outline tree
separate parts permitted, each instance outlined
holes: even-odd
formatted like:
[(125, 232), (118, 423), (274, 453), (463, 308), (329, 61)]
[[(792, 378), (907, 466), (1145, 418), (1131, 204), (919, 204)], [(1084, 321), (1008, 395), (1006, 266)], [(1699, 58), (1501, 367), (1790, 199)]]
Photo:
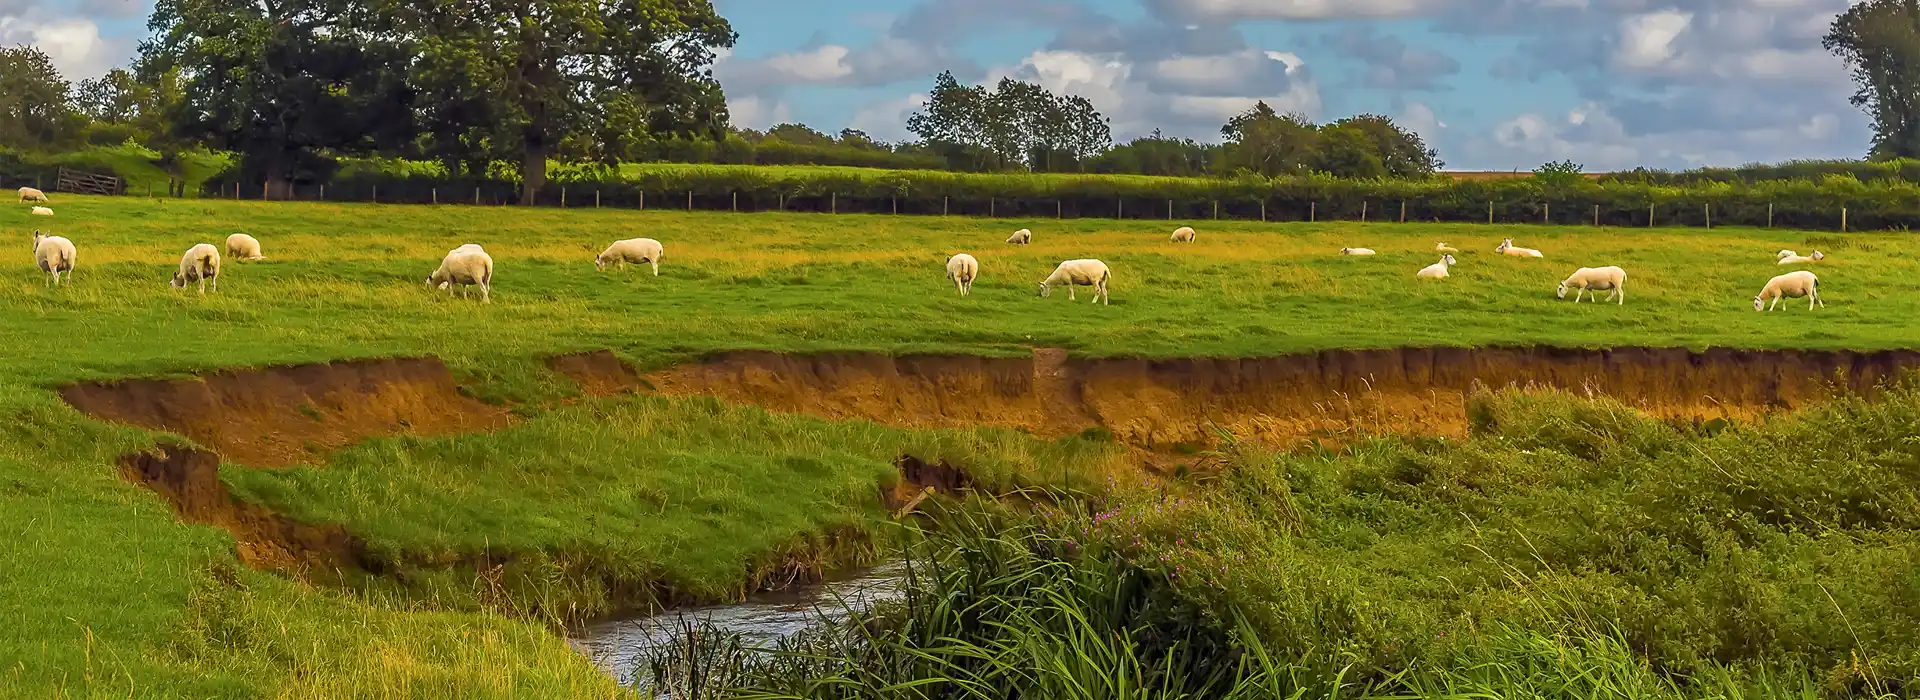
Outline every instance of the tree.
[(132, 73), (125, 69), (115, 68), (101, 78), (83, 80), (76, 89), (75, 102), (80, 111), (95, 121), (113, 124), (129, 123), (139, 116), (141, 104), (149, 90), (136, 79)]
[[(732, 46), (738, 36), (707, 0), (565, 0), (558, 2), (528, 2), (512, 0), (381, 0), (378, 15), (416, 47), (417, 59), (410, 65), (411, 81), (424, 95), (456, 94), (461, 109), (425, 119), (436, 140), (458, 139), (434, 147), (441, 152), (465, 151), (469, 159), (508, 151), (520, 156), (523, 203), (531, 203), (545, 182), (548, 158), (571, 139), (596, 132), (625, 142), (641, 138), (724, 138), (728, 120), (723, 93), (710, 72), (716, 49)], [(603, 143), (590, 150), (606, 159), (620, 150)], [(634, 114), (643, 115), (644, 135), (633, 133)]]
[(1337, 177), (1360, 179), (1382, 178), (1389, 173), (1378, 149), (1365, 130), (1354, 125), (1332, 124), (1320, 129), (1312, 162), (1312, 168)]
[(844, 128), (839, 133), (837, 141), (842, 146), (858, 150), (890, 151), (890, 149), (884, 144), (874, 141), (865, 131), (849, 128)]
[(27, 149), (54, 149), (72, 146), (77, 141), (87, 119), (75, 108), (71, 98), (71, 86), (57, 71), (46, 54), (30, 45), (11, 48), (0, 48), (0, 146)]
[(782, 123), (773, 127), (768, 131), (767, 136), (777, 138), (790, 144), (810, 146), (830, 146), (834, 144), (833, 139), (825, 134), (804, 125), (796, 123)]
[(922, 111), (911, 114), (907, 122), (908, 130), (919, 137), (933, 150), (956, 164), (963, 160), (978, 168), (979, 147), (984, 143), (983, 119), (986, 96), (983, 86), (961, 86), (949, 70), (938, 75)]
[(1112, 142), (1107, 119), (1085, 98), (1056, 95), (1036, 84), (1004, 78), (993, 88), (960, 85), (949, 71), (938, 76), (923, 110), (909, 117), (908, 130), (921, 137), (929, 147), (955, 161), (965, 158), (977, 169), (982, 160), (991, 160), (996, 167), (1021, 166), (1034, 170), (1054, 170), (1055, 161), (1076, 163), (1104, 151)]
[(1822, 45), (1849, 65), (1857, 90), (1849, 101), (1872, 117), (1875, 134), (1870, 155), (1879, 158), (1920, 158), (1920, 0), (1867, 0), (1852, 5), (1835, 19)]
[(1351, 130), (1366, 139), (1384, 169), (1384, 176), (1398, 178), (1422, 178), (1432, 175), (1442, 164), (1436, 151), (1429, 148), (1418, 134), (1400, 127), (1387, 117), (1374, 114), (1363, 114), (1339, 120), (1327, 128)]
[(1303, 115), (1293, 114), (1280, 115), (1261, 100), (1255, 106), (1232, 118), (1222, 127), (1221, 132), (1228, 140), (1226, 159), (1230, 167), (1240, 168), (1265, 176), (1302, 172), (1312, 165), (1317, 152), (1319, 136), (1318, 128)]
[(177, 70), (185, 81), (184, 98), (170, 121), (173, 135), (242, 154), (241, 171), (249, 176), (264, 178), (271, 196), (285, 196), (294, 176), (326, 167), (319, 151), (358, 153), (403, 143), (412, 132), (411, 95), (395, 67), (405, 64), (406, 47), (371, 33), (357, 23), (365, 9), (347, 0), (283, 0), (263, 3), (250, 0), (159, 0), (149, 23), (154, 36), (141, 44), (141, 76), (161, 76)]

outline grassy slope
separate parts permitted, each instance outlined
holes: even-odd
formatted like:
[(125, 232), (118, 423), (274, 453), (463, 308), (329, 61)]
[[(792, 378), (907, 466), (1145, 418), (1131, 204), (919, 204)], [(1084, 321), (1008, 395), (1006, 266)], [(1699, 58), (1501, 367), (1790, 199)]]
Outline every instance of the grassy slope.
[[(646, 366), (728, 347), (927, 349), (1011, 353), (1039, 343), (1095, 354), (1244, 355), (1355, 345), (1514, 343), (1889, 347), (1911, 343), (1910, 244), (1896, 235), (1857, 235), (1821, 241), (1830, 309), (1755, 315), (1746, 301), (1775, 269), (1771, 250), (1815, 247), (1795, 232), (1606, 230), (1328, 224), (1316, 226), (1204, 225), (1197, 245), (1168, 245), (1164, 226), (1109, 222), (702, 214), (125, 200), (66, 197), (55, 220), (0, 209), (0, 226), (17, 233), (14, 272), (0, 282), (0, 344), (29, 351), (0, 354), (0, 520), (0, 591), (0, 623), (17, 632), (0, 639), (0, 695), (38, 697), (61, 693), (341, 696), (402, 684), (413, 697), (606, 693), (604, 680), (539, 629), (483, 614), (411, 612), (328, 594), (234, 568), (223, 535), (177, 524), (153, 496), (117, 480), (111, 460), (150, 438), (85, 422), (43, 388), (73, 380), (363, 356), (437, 354), (494, 396), (542, 400), (569, 390), (530, 360), (548, 352), (609, 347)], [(493, 533), (488, 499), (513, 490), (516, 461), (589, 436), (555, 429), (540, 419), (499, 437), (379, 441), (343, 454), (338, 471), (233, 476), (249, 491), (292, 510), (340, 518), (394, 548), (460, 547)], [(821, 440), (866, 440), (833, 470), (873, 473), (892, 450), (934, 437), (782, 419), (747, 440), (653, 431), (647, 445), (694, 468), (816, 452)], [(184, 248), (235, 232), (260, 236), (270, 260), (229, 267), (219, 295), (175, 293), (164, 285)], [(427, 292), (420, 283), (446, 249), (468, 241), (486, 244), (499, 263), (496, 303), (482, 307)], [(1033, 286), (1060, 258), (1103, 257), (1116, 271), (1113, 307), (1034, 298)], [(1574, 306), (1551, 299), (1552, 283), (1576, 264), (1627, 266), (1629, 306)], [(668, 244), (663, 276), (595, 274), (588, 261), (608, 240), (645, 234)], [(49, 291), (29, 264), (25, 234), (37, 226), (75, 239), (81, 262), (73, 286)], [(577, 503), (558, 490), (501, 515), (514, 527), (634, 505)], [(603, 476), (619, 487), (698, 495), (702, 487), (649, 482), (652, 476), (596, 475), (593, 461), (562, 454), (542, 458), (588, 483)], [(941, 277), (944, 256), (966, 249), (982, 259), (984, 276), (970, 299), (957, 299)], [(1450, 281), (1422, 286), (1411, 279), (1437, 238), (1469, 250)], [(980, 448), (961, 436), (961, 447), (1015, 466), (1047, 458), (1017, 444)], [(1500, 259), (1487, 252), (1505, 234), (1547, 251), (1547, 261)], [(448, 486), (453, 464), (480, 466), (471, 497), (417, 495)], [(736, 560), (641, 551), (700, 576)], [(521, 533), (534, 545), (594, 530), (592, 522)], [(626, 411), (634, 425), (649, 425), (652, 403), (569, 409)], [(414, 493), (421, 512), (382, 512), (383, 498)], [(1000, 243), (1008, 229), (1034, 228), (1037, 244), (1017, 249)], [(1381, 249), (1371, 260), (1331, 256), (1343, 244)]]

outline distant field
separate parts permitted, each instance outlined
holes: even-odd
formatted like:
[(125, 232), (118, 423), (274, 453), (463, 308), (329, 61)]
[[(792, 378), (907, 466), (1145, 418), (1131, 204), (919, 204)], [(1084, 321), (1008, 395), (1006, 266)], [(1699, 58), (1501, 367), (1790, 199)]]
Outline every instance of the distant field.
[[(525, 415), (500, 434), (374, 440), (338, 453), (328, 468), (226, 473), (233, 490), (315, 521), (344, 523), (396, 558), (539, 549), (659, 573), (709, 595), (781, 542), (877, 517), (872, 493), (902, 451), (966, 454), (1013, 474), (1044, 464), (1098, 470), (1114, 456), (1076, 440), (1042, 441), (1005, 431), (918, 432), (768, 415), (697, 400), (582, 400), (538, 362), (547, 354), (608, 348), (645, 369), (724, 349), (938, 351), (1011, 355), (1051, 346), (1086, 355), (1251, 356), (1329, 348), (1503, 344), (1881, 348), (1914, 346), (1920, 296), (1912, 293), (1915, 243), (1903, 235), (1464, 225), (1198, 223), (1197, 244), (1167, 242), (1174, 223), (481, 208), (62, 197), (53, 220), (0, 209), (14, 252), (0, 291), (0, 383), (0, 563), (0, 607), (0, 695), (25, 696), (359, 697), (408, 686), (413, 697), (613, 697), (609, 682), (543, 629), (469, 607), (421, 609), (414, 597), (351, 596), (244, 570), (219, 531), (179, 525), (157, 497), (122, 480), (115, 459), (153, 442), (151, 434), (86, 420), (47, 390), (67, 382), (366, 357), (437, 355), (485, 399), (508, 402)], [(1829, 308), (1755, 314), (1749, 300), (1773, 274), (1775, 249), (1827, 252), (1819, 267)], [(267, 261), (226, 264), (217, 295), (170, 289), (166, 283), (186, 247), (238, 232), (262, 239)], [(448, 248), (482, 243), (498, 262), (493, 304), (459, 300), (422, 284)], [(1061, 259), (1103, 258), (1114, 270), (1111, 306), (1036, 296), (1036, 285)], [(1577, 305), (1553, 298), (1554, 283), (1579, 265), (1627, 268), (1626, 305)], [(26, 236), (40, 228), (75, 240), (80, 262), (71, 285), (51, 290), (31, 263)], [(667, 246), (662, 271), (595, 272), (591, 258), (614, 239), (654, 236)], [(966, 299), (944, 279), (943, 260), (959, 251), (979, 257), (983, 276)], [(1436, 240), (1464, 249), (1451, 280), (1421, 284), (1412, 274), (1435, 259)], [(1546, 260), (1508, 259), (1491, 252), (1503, 236), (1545, 251)], [(501, 592), (512, 600), (566, 601), (574, 590)], [(1020, 226), (1034, 230), (1033, 246), (1002, 244)], [(1374, 247), (1375, 258), (1337, 256), (1340, 246)], [(426, 578), (417, 587), (470, 585)]]

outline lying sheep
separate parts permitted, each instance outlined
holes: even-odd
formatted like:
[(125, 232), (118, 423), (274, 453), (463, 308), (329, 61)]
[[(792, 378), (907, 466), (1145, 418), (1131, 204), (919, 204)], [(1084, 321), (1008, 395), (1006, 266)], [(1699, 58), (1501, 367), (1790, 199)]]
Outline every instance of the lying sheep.
[(1416, 277), (1420, 279), (1443, 279), (1450, 276), (1449, 267), (1457, 262), (1451, 254), (1443, 254), (1442, 260), (1426, 267), (1416, 273)]
[(1776, 259), (1780, 259), (1798, 255), (1797, 252), (1789, 249), (1782, 249), (1776, 253)]
[(459, 284), (462, 298), (467, 298), (467, 286), (476, 285), (482, 289), (483, 303), (490, 303), (490, 287), (494, 264), (490, 256), (476, 244), (466, 244), (450, 251), (441, 264), (426, 280), (427, 285), (441, 289), (448, 289), (451, 296), (451, 285)]
[(50, 201), (44, 192), (38, 189), (31, 187), (22, 187), (18, 189), (19, 197), (19, 202), (23, 203), (28, 202), (40, 202), (45, 203)]
[(1062, 262), (1039, 286), (1039, 296), (1050, 297), (1052, 285), (1066, 285), (1069, 289), (1070, 300), (1076, 300), (1074, 293), (1075, 286), (1092, 286), (1095, 290), (1094, 303), (1110, 303), (1108, 296), (1108, 283), (1110, 279), (1110, 271), (1106, 264), (1096, 259), (1077, 259)]
[(1371, 256), (1377, 254), (1374, 250), (1367, 248), (1349, 248), (1343, 247), (1339, 252), (1343, 255)]
[(1784, 298), (1794, 298), (1809, 297), (1809, 311), (1817, 305), (1824, 309), (1824, 301), (1820, 300), (1817, 288), (1817, 278), (1814, 273), (1807, 271), (1795, 271), (1771, 278), (1760, 294), (1753, 299), (1755, 311), (1771, 310)]
[(264, 259), (261, 250), (261, 244), (255, 237), (242, 233), (236, 233), (229, 236), (226, 240), (227, 255), (235, 259), (255, 261)]
[(659, 241), (649, 238), (636, 238), (616, 241), (595, 258), (596, 270), (604, 270), (608, 264), (616, 264), (622, 269), (628, 264), (650, 263), (655, 277), (659, 274), (658, 270), (660, 261), (663, 256), (663, 246)]
[(1519, 247), (1513, 244), (1513, 239), (1509, 238), (1504, 240), (1502, 244), (1496, 248), (1496, 252), (1511, 256), (1520, 257), (1525, 257), (1542, 258), (1543, 254), (1539, 250)]
[(1582, 296), (1590, 291), (1599, 290), (1609, 290), (1608, 300), (1613, 300), (1617, 295), (1620, 305), (1624, 305), (1624, 270), (1616, 265), (1597, 268), (1579, 267), (1571, 276), (1560, 282), (1556, 294), (1562, 300), (1569, 289), (1576, 289), (1576, 304), (1580, 302)]
[(31, 209), (31, 215), (48, 216), (53, 216), (54, 212), (48, 207), (36, 206)]
[(1177, 229), (1172, 233), (1171, 242), (1193, 242), (1195, 239), (1195, 231), (1190, 227), (1182, 227)]
[(50, 286), (59, 285), (63, 271), (69, 283), (76, 260), (76, 250), (71, 241), (63, 237), (48, 235), (35, 231), (33, 247), (35, 258), (40, 269), (51, 274)]
[(1444, 242), (1437, 242), (1435, 250), (1438, 252), (1445, 254), (1459, 253), (1459, 250), (1448, 245)]
[(181, 260), (179, 268), (170, 283), (173, 288), (180, 289), (191, 283), (198, 282), (200, 294), (207, 292), (208, 281), (212, 281), (213, 290), (217, 293), (217, 277), (220, 271), (221, 261), (220, 251), (210, 244), (200, 243), (188, 249)]
[(1808, 264), (1824, 259), (1824, 254), (1816, 249), (1810, 256), (1801, 256), (1797, 254), (1782, 256), (1778, 259), (1777, 265), (1804, 264)]
[(1031, 240), (1031, 232), (1027, 229), (1023, 228), (1013, 233), (1006, 241), (1007, 244), (1016, 244), (1021, 245), (1030, 244)]
[(979, 267), (977, 260), (971, 255), (964, 253), (953, 255), (946, 264), (947, 278), (956, 284), (960, 295), (964, 297), (969, 294), (973, 282), (977, 276)]

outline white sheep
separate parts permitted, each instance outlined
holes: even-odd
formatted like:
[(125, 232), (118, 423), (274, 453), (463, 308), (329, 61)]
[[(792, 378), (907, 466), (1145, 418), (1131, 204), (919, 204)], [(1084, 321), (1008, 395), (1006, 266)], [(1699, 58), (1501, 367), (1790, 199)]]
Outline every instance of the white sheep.
[(1339, 252), (1343, 255), (1347, 255), (1368, 256), (1375, 255), (1377, 251), (1367, 248), (1353, 248), (1343, 247)]
[(494, 265), (492, 258), (477, 244), (466, 244), (450, 251), (441, 264), (426, 280), (427, 285), (441, 289), (448, 289), (451, 296), (451, 285), (459, 284), (462, 298), (467, 297), (467, 286), (478, 285), (483, 293), (483, 303), (490, 303), (490, 288)]
[(1803, 264), (1807, 264), (1821, 260), (1826, 256), (1821, 252), (1816, 250), (1809, 256), (1801, 256), (1796, 254), (1792, 255), (1782, 256), (1778, 259), (1777, 265)]
[(31, 215), (48, 216), (53, 216), (54, 212), (50, 208), (41, 206), (34, 206), (31, 210)]
[(965, 253), (953, 255), (946, 264), (947, 278), (955, 283), (960, 295), (964, 297), (969, 294), (972, 285), (978, 273), (979, 265), (974, 257)]
[(183, 256), (178, 269), (170, 283), (173, 288), (180, 289), (191, 283), (198, 282), (200, 294), (205, 294), (209, 280), (217, 293), (217, 278), (221, 265), (221, 256), (218, 250), (210, 244), (202, 243), (189, 248)]
[(1776, 253), (1776, 259), (1779, 259), (1798, 255), (1797, 252), (1789, 249), (1782, 249)]
[(1014, 244), (1021, 245), (1030, 244), (1031, 240), (1031, 231), (1023, 228), (1013, 233), (1006, 241), (1007, 244)]
[(1565, 294), (1570, 288), (1576, 290), (1576, 304), (1580, 302), (1582, 296), (1590, 291), (1609, 290), (1608, 300), (1614, 300), (1617, 295), (1620, 305), (1624, 305), (1624, 281), (1626, 274), (1618, 265), (1596, 268), (1579, 267), (1572, 275), (1560, 282), (1556, 293), (1557, 298), (1564, 299)]
[(1445, 242), (1437, 242), (1435, 250), (1438, 252), (1445, 254), (1459, 253), (1459, 250), (1446, 244)]
[(23, 203), (28, 202), (50, 202), (44, 191), (31, 187), (22, 187), (18, 189), (19, 197), (19, 202)]
[(1525, 257), (1542, 258), (1543, 254), (1539, 250), (1514, 246), (1513, 239), (1509, 238), (1504, 240), (1502, 244), (1497, 247), (1495, 252), (1517, 257)]
[(1171, 241), (1176, 242), (1194, 242), (1196, 233), (1193, 228), (1184, 226), (1175, 230), (1171, 236)]
[(1039, 295), (1043, 297), (1049, 297), (1053, 285), (1066, 285), (1069, 289), (1070, 300), (1076, 300), (1073, 289), (1077, 286), (1093, 286), (1095, 291), (1094, 303), (1111, 303), (1108, 294), (1108, 283), (1111, 277), (1109, 269), (1105, 263), (1096, 259), (1077, 259), (1064, 261), (1040, 284)]
[(236, 233), (229, 236), (226, 240), (227, 255), (235, 259), (255, 261), (264, 259), (261, 250), (261, 244), (255, 237), (242, 233)]
[(1771, 310), (1784, 298), (1809, 297), (1809, 310), (1813, 311), (1815, 304), (1824, 309), (1824, 302), (1819, 297), (1817, 286), (1817, 278), (1813, 272), (1803, 270), (1783, 274), (1771, 278), (1760, 294), (1753, 299), (1755, 311)]
[(654, 276), (658, 276), (659, 265), (664, 253), (662, 244), (657, 240), (649, 238), (636, 238), (616, 241), (595, 258), (596, 270), (604, 270), (608, 264), (616, 264), (622, 269), (629, 263), (637, 264), (645, 262), (651, 264)]
[(76, 249), (70, 240), (59, 236), (52, 236), (36, 231), (34, 235), (33, 251), (39, 268), (51, 274), (50, 286), (59, 285), (63, 271), (69, 282), (76, 260)]
[(1443, 254), (1442, 259), (1434, 264), (1427, 266), (1416, 273), (1416, 277), (1422, 279), (1443, 279), (1450, 276), (1449, 267), (1457, 262), (1451, 254)]

